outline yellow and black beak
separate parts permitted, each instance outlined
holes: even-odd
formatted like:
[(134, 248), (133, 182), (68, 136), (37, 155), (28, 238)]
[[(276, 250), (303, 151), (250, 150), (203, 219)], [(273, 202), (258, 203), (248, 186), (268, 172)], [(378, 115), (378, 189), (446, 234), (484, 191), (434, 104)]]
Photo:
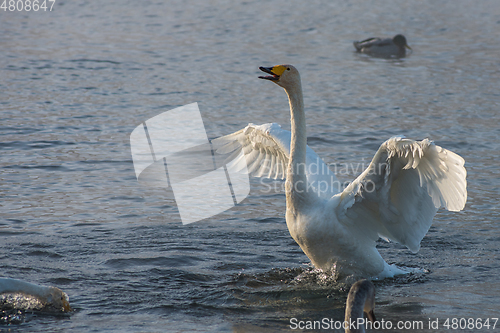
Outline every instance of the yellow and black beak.
[(69, 300), (66, 294), (64, 294), (61, 300), (62, 300), (63, 312), (72, 312), (73, 310), (70, 305)]
[(410, 50), (412, 51), (412, 49), (409, 45), (405, 44), (405, 47)]
[(278, 66), (270, 67), (259, 67), (260, 70), (268, 74), (270, 74), (270, 76), (259, 76), (259, 78), (268, 80), (273, 81), (279, 81), (281, 75), (282, 75), (286, 68), (285, 67), (281, 65), (276, 65)]
[(376, 320), (375, 315), (373, 310), (369, 311), (367, 314), (368, 320), (370, 320), (373, 324)]
[(67, 302), (66, 301), (63, 305), (63, 312), (71, 312), (73, 311), (69, 303)]

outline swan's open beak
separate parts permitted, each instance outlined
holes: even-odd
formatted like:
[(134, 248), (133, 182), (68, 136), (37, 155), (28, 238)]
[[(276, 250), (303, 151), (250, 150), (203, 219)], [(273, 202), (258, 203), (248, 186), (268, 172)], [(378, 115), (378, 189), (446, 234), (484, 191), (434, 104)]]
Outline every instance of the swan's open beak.
[(279, 66), (269, 67), (259, 67), (260, 70), (266, 73), (272, 75), (270, 76), (259, 76), (259, 78), (274, 81), (279, 81), (280, 77), (283, 73), (285, 71), (285, 67), (281, 65), (277, 65)]
[(372, 310), (367, 313), (368, 320), (370, 320), (373, 324), (376, 320), (375, 315), (374, 316), (374, 311)]

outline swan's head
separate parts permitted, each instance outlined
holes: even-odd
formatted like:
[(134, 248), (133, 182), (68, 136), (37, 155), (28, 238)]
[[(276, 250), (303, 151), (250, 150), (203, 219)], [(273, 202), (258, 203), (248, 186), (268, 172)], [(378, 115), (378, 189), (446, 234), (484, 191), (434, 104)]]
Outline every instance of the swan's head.
[(290, 65), (278, 65), (271, 67), (259, 67), (260, 70), (271, 75), (267, 76), (259, 76), (259, 78), (269, 80), (273, 82), (286, 89), (288, 89), (298, 85), (300, 85), (300, 76), (298, 70), (294, 66)]
[(45, 296), (46, 306), (53, 309), (57, 311), (67, 312), (71, 312), (72, 310), (69, 303), (69, 298), (66, 293), (64, 293), (61, 289), (54, 287), (47, 287), (47, 292)]
[(411, 50), (412, 50), (410, 46), (407, 45), (407, 41), (404, 35), (399, 34), (393, 37), (393, 43), (399, 47), (402, 48), (406, 47), (407, 48)]

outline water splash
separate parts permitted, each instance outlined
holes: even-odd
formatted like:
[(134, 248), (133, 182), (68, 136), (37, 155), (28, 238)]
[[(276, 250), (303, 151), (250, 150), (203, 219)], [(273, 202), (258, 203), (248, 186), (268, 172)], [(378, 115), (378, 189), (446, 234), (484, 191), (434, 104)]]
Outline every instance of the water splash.
[(21, 324), (27, 320), (31, 316), (44, 314), (53, 315), (59, 315), (63, 313), (50, 304), (42, 302), (40, 299), (34, 296), (21, 293), (4, 293), (0, 295), (0, 325), (14, 325)]
[(33, 296), (20, 293), (6, 293), (0, 295), (0, 310), (11, 310), (9, 309), (17, 310), (22, 310), (26, 311), (33, 310), (43, 311), (46, 305), (37, 298)]

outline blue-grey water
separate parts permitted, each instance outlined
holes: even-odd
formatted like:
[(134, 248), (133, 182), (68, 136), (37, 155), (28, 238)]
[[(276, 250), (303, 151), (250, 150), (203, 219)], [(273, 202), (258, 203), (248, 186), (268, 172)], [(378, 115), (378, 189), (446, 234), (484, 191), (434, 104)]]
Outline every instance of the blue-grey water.
[[(68, 294), (75, 312), (65, 317), (26, 312), (18, 321), (1, 320), (0, 331), (49, 332), (289, 332), (292, 317), (299, 321), (342, 320), (347, 287), (311, 269), (309, 261), (288, 233), (284, 218), (284, 194), (262, 195), (255, 180), (250, 195), (239, 206), (203, 221), (183, 226), (171, 190), (141, 186), (136, 179), (129, 146), (130, 132), (143, 121), (178, 106), (198, 102), (209, 139), (229, 134), (251, 123), (276, 122), (289, 129), (288, 101), (282, 89), (259, 79), (258, 67), (290, 62), (300, 70), (303, 83), (309, 144), (327, 163), (340, 166), (367, 164), (381, 143), (397, 133), (416, 139), (428, 138), (465, 157), (469, 196), (464, 212), (439, 211), (417, 255), (394, 243), (379, 242), (377, 247), (388, 263), (420, 269), (420, 273), (377, 282), (376, 313), (378, 319), (422, 321), (426, 331), (442, 331), (446, 319), (473, 318), (474, 324), (460, 331), (477, 331), (477, 321), (500, 317), (500, 203), (500, 142), (500, 1), (316, 1), (300, 2), (276, 1), (56, 1), (52, 12), (0, 12), (0, 276), (57, 286)], [(398, 60), (375, 59), (354, 53), (352, 41), (374, 36), (391, 36), (403, 32), (413, 50), (409, 57)], [(361, 170), (338, 168), (338, 179), (352, 180)], [(428, 329), (428, 321), (439, 320), (439, 329)]]

